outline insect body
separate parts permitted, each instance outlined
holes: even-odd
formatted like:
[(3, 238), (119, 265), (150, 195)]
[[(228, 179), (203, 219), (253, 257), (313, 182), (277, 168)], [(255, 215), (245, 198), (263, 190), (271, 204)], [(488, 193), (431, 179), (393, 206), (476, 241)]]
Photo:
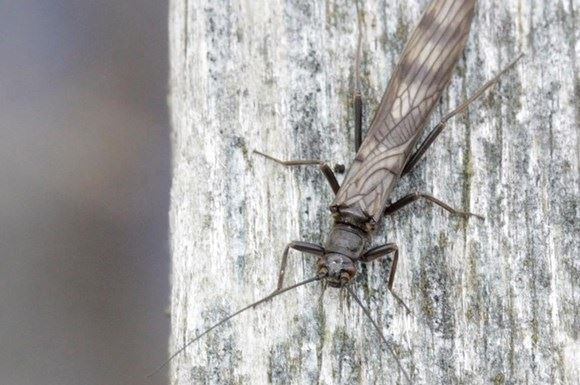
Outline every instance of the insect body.
[[(411, 170), (444, 127), (448, 119), (465, 110), (468, 105), (498, 80), (499, 76), (514, 64), (517, 59), (495, 77), (482, 86), (476, 93), (443, 118), (413, 153), (421, 137), (428, 117), (438, 101), (465, 46), (474, 12), (476, 0), (433, 0), (424, 12), (420, 22), (412, 33), (403, 51), (369, 129), (341, 186), (327, 163), (316, 160), (283, 161), (256, 151), (270, 160), (289, 166), (308, 165), (318, 165), (330, 184), (336, 195), (330, 207), (335, 222), (323, 246), (296, 240), (287, 245), (283, 253), (277, 288), (272, 294), (232, 314), (189, 342), (168, 359), (166, 363), (202, 336), (242, 312), (294, 288), (314, 281), (323, 280), (330, 286), (346, 288), (370, 319), (385, 344), (394, 356), (380, 329), (362, 303), (349, 286), (357, 272), (357, 264), (369, 262), (392, 253), (393, 261), (387, 288), (392, 288), (398, 257), (398, 248), (393, 242), (368, 249), (371, 238), (381, 218), (421, 198), (438, 205), (452, 213), (467, 216), (474, 214), (456, 210), (434, 197), (421, 193), (412, 193), (388, 206), (388, 198), (399, 179)], [(289, 249), (318, 256), (317, 276), (289, 287), (283, 287)], [(361, 103), (355, 103), (356, 121), (360, 123)], [(408, 381), (408, 376), (397, 359), (397, 363)]]
[(418, 25), (412, 33), (396, 67), (364, 141), (359, 149), (343, 183), (340, 187), (330, 168), (320, 161), (296, 161), (284, 162), (263, 154), (274, 161), (288, 165), (313, 164), (319, 163), (336, 195), (330, 208), (334, 218), (334, 225), (324, 247), (302, 242), (292, 242), (284, 251), (278, 289), (282, 288), (288, 250), (290, 248), (321, 256), (318, 262), (318, 276), (334, 287), (340, 287), (352, 281), (356, 274), (356, 263), (367, 262), (390, 253), (395, 254), (388, 288), (392, 286), (398, 254), (396, 245), (391, 243), (368, 250), (366, 248), (377, 224), (385, 214), (389, 214), (421, 197), (425, 198), (454, 213), (468, 215), (457, 211), (435, 198), (424, 194), (410, 195), (387, 207), (388, 198), (400, 177), (408, 172), (431, 143), (427, 143), (420, 147), (413, 156), (411, 152), (423, 133), (423, 128), (430, 113), (439, 99), (451, 76), (454, 67), (465, 45), (474, 11), (475, 0), (433, 0), (425, 11)]

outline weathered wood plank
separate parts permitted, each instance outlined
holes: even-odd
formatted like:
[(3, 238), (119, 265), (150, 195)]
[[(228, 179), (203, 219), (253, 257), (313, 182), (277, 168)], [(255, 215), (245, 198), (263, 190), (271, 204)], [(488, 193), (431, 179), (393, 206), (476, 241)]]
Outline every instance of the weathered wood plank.
[[(401, 254), (395, 288), (415, 312), (408, 317), (384, 290), (389, 267), (373, 264), (359, 278), (357, 289), (381, 324), (416, 384), (577, 384), (580, 377), (578, 332), (579, 234), (578, 42), (576, 1), (480, 0), (467, 47), (433, 120), (452, 108), (523, 50), (528, 56), (502, 80), (497, 89), (472, 106), (466, 116), (454, 119), (410, 177), (404, 178), (394, 193), (396, 198), (412, 191), (428, 192), (461, 208), (486, 215), (486, 221), (457, 219), (428, 204), (418, 203), (385, 220), (377, 244), (386, 239), (399, 243)], [(170, 1), (170, 100), (173, 132), (173, 182), (171, 198), (172, 292), (172, 351), (222, 316), (270, 292), (275, 287), (281, 251), (289, 240), (323, 241), (331, 222), (327, 207), (332, 199), (331, 190), (316, 169), (286, 169), (251, 155), (254, 148), (282, 158), (319, 158), (335, 163), (349, 163), (353, 156), (351, 97), (356, 39), (356, 10), (350, 1)], [(389, 354), (381, 350), (376, 335), (358, 307), (339, 292), (314, 285), (290, 293), (241, 317), (194, 345), (172, 362), (171, 384), (401, 384), (405, 382)], [(426, 0), (369, 0), (364, 2), (362, 79), (367, 111), (374, 111), (409, 32), (426, 4)], [(314, 275), (314, 259), (292, 254), (288, 281)]]

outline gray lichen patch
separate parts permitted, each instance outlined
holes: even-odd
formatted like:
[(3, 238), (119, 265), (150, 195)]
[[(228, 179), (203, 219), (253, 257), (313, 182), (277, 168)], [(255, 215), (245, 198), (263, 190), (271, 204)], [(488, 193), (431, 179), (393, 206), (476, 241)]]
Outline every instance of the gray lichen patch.
[(423, 261), (418, 285), (421, 295), (420, 299), (422, 312), (432, 326), (432, 329), (444, 338), (452, 338), (455, 333), (455, 319), (452, 315), (453, 304), (449, 295), (449, 290), (454, 282), (442, 263), (443, 253), (441, 249), (435, 248), (430, 250), (428, 259), (424, 257)]
[(334, 359), (332, 366), (333, 368), (333, 377), (336, 378), (337, 384), (347, 384), (360, 383), (362, 374), (361, 371), (361, 363), (362, 357), (360, 357), (357, 347), (357, 342), (351, 335), (347, 329), (341, 327), (336, 329), (331, 338), (332, 342), (331, 352)]
[(284, 384), (293, 383), (297, 379), (301, 379), (307, 383), (315, 383), (320, 376), (320, 351), (322, 347), (323, 333), (323, 319), (320, 315), (319, 309), (313, 308), (300, 316), (296, 316), (293, 321), (292, 326), (287, 338), (273, 345), (268, 354), (268, 364), (267, 375), (269, 384)]

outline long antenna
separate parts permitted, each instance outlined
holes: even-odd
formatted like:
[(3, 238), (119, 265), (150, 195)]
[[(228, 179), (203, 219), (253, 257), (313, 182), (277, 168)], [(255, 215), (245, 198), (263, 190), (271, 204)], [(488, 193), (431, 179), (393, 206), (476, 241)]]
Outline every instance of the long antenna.
[(321, 279), (318, 277), (314, 277), (298, 283), (276, 291), (265, 297), (229, 315), (212, 326), (188, 342), (173, 354), (155, 370), (147, 376), (149, 378), (153, 376), (163, 368), (174, 358), (182, 352), (189, 346), (214, 329), (220, 326), (231, 319), (249, 309), (269, 301), (275, 297), (281, 294), (304, 285)]
[(378, 325), (372, 317), (369, 310), (365, 307), (360, 299), (359, 299), (350, 286), (345, 286), (348, 291), (362, 309), (365, 314), (373, 325), (381, 338), (383, 340), (384, 344), (390, 353), (396, 361), (399, 368), (402, 372), (408, 383), (410, 384), (412, 383), (406, 371), (401, 364), (398, 358), (382, 332), (382, 331)]

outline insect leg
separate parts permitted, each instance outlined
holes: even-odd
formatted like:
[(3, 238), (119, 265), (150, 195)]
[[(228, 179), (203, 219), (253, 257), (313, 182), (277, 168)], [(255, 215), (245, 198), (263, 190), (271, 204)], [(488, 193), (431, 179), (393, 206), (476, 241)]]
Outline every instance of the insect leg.
[(356, 90), (354, 96), (354, 116), (355, 152), (359, 152), (358, 151), (362, 143), (362, 128), (363, 108), (362, 97), (360, 91)]
[(360, 62), (361, 54), (362, 32), (362, 17), (358, 7), (358, 1), (357, 4), (357, 25), (358, 31), (357, 44), (357, 48), (355, 62), (354, 108), (354, 125), (355, 147), (355, 152), (358, 152), (362, 142), (362, 130), (363, 108), (362, 95), (360, 89)]
[(320, 160), (296, 160), (284, 161), (263, 153), (256, 150), (254, 150), (254, 153), (261, 155), (268, 159), (285, 166), (315, 165), (318, 165), (321, 171), (326, 178), (332, 189), (335, 194), (337, 193), (340, 187), (338, 182), (334, 173), (328, 164)]
[(460, 211), (453, 208), (447, 204), (440, 200), (430, 195), (416, 192), (407, 195), (403, 197), (394, 203), (386, 207), (384, 213), (386, 215), (390, 215), (411, 203), (412, 203), (421, 198), (423, 198), (441, 207), (446, 210), (452, 214), (456, 215), (460, 215), (466, 217), (470, 216), (474, 216), (480, 219), (484, 220), (483, 216), (467, 212)]
[(303, 252), (308, 254), (319, 255), (324, 255), (324, 248), (318, 245), (306, 242), (298, 241), (293, 241), (288, 244), (285, 248), (282, 256), (282, 260), (278, 278), (277, 289), (276, 287), (275, 293), (283, 288), (284, 280), (287, 264), (287, 259), (289, 250), (292, 249)]
[(391, 293), (396, 300), (406, 309), (408, 314), (411, 313), (410, 309), (404, 302), (397, 294), (393, 292), (392, 287), (394, 283), (394, 279), (398, 262), (399, 253), (398, 246), (394, 243), (388, 243), (369, 249), (361, 258), (361, 262), (367, 263), (372, 261), (383, 256), (393, 253), (393, 260), (391, 266), (388, 282), (388, 288)]
[(403, 170), (402, 175), (407, 174), (416, 164), (422, 157), (426, 151), (446, 126), (448, 120), (456, 115), (466, 111), (469, 105), (478, 98), (489, 88), (496, 84), (502, 75), (517, 63), (517, 62), (524, 54), (520, 54), (516, 59), (509, 64), (494, 77), (488, 81), (471, 96), (452, 111), (445, 115), (437, 125), (431, 131), (416, 151), (409, 158)]
[(376, 259), (394, 252), (392, 267), (390, 272), (390, 276), (388, 281), (388, 285), (389, 291), (392, 287), (394, 282), (394, 277), (397, 265), (398, 259), (398, 246), (394, 243), (389, 243), (382, 245), (369, 249), (365, 253), (361, 258), (361, 262), (367, 263), (372, 261)]

